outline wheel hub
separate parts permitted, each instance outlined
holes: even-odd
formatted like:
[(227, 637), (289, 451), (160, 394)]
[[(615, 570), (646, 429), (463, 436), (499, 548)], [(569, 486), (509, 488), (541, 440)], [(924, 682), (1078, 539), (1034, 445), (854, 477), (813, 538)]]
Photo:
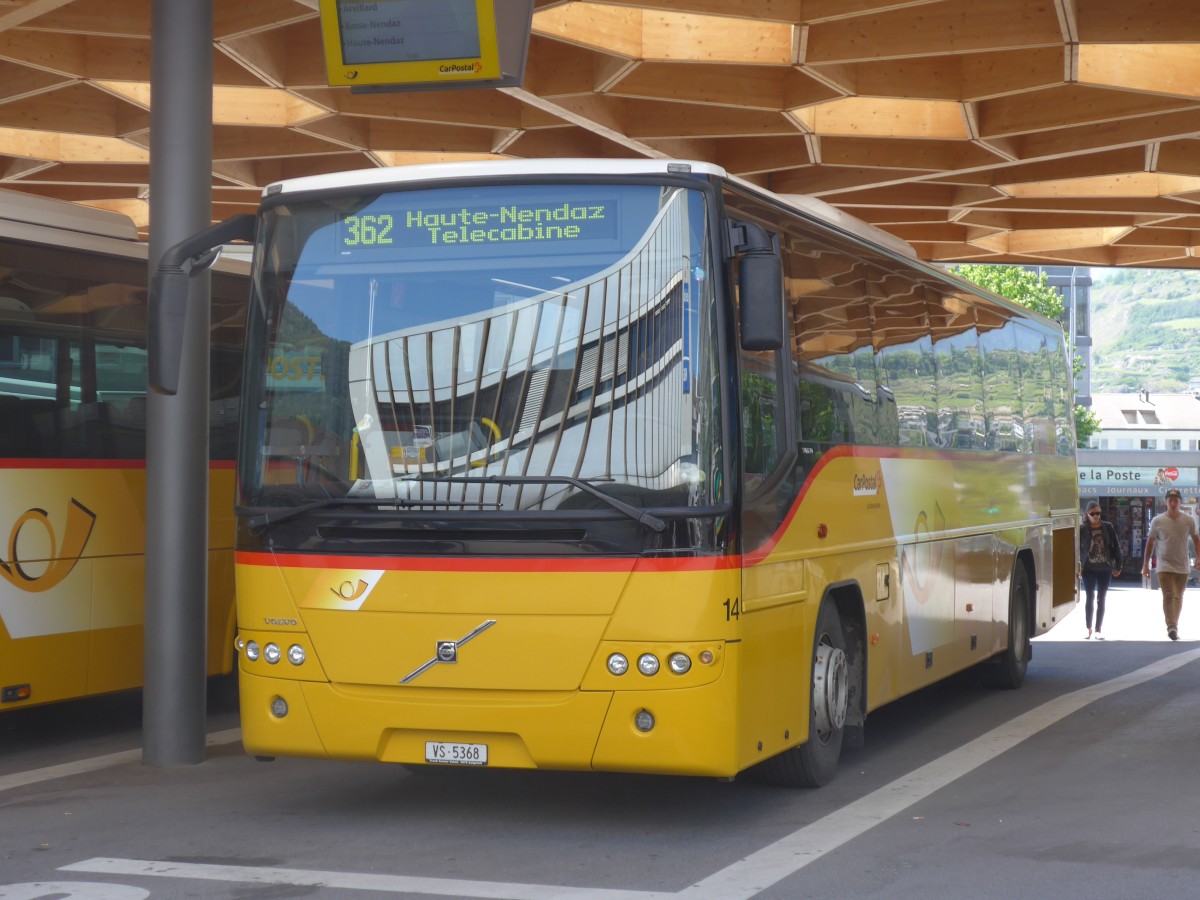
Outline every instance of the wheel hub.
[(844, 650), (823, 644), (817, 647), (813, 677), (813, 704), (815, 725), (819, 734), (826, 734), (841, 728), (845, 721), (848, 703), (848, 663)]

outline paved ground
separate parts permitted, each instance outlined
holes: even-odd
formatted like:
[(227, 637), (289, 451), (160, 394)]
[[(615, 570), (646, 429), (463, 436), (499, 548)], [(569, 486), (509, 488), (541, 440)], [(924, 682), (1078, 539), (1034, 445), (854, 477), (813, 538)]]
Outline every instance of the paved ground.
[(1040, 639), (1022, 691), (985, 691), (969, 675), (948, 680), (872, 713), (865, 748), (846, 752), (838, 777), (820, 791), (785, 791), (757, 783), (580, 773), (437, 771), (413, 775), (393, 766), (282, 759), (262, 765), (240, 751), (232, 697), (211, 696), (212, 748), (202, 765), (161, 770), (140, 765), (136, 694), (0, 715), (0, 900), (248, 900), (303, 897), (314, 900), (431, 896), (520, 900), (788, 900), (809, 897), (1084, 900), (1200, 896), (1200, 829), (1196, 825), (1195, 756), (1200, 730), (1200, 587), (1185, 595), (1180, 642), (1167, 640), (1158, 592), (1122, 583), (1110, 592), (1104, 642), (1086, 641), (1081, 608)]
[[(1111, 586), (1106, 599), (1105, 617), (1102, 632), (1105, 640), (1138, 641), (1169, 641), (1163, 616), (1160, 591), (1142, 588), (1140, 583), (1120, 582)], [(1180, 641), (1200, 641), (1200, 588), (1192, 587), (1185, 592), (1179, 627)], [(1080, 601), (1072, 613), (1049, 633), (1041, 637), (1039, 641), (1084, 641), (1087, 631), (1082, 591)]]

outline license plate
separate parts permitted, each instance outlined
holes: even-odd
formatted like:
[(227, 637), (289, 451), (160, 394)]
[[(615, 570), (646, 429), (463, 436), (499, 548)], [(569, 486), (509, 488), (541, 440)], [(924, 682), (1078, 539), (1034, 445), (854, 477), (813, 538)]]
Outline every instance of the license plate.
[(486, 766), (488, 762), (488, 748), (487, 744), (442, 742), (426, 741), (426, 763), (434, 764)]

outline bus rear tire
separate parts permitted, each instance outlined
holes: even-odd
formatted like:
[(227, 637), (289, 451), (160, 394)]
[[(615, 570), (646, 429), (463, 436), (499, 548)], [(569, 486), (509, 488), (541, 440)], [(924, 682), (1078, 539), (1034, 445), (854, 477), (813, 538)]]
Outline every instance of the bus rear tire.
[(1031, 589), (1028, 570), (1019, 560), (1016, 565), (1010, 589), (1008, 648), (984, 666), (982, 674), (984, 683), (990, 687), (1004, 689), (1017, 689), (1024, 683), (1029, 660), (1032, 655), (1030, 618), (1031, 598)]
[(782, 786), (812, 788), (819, 787), (829, 782), (836, 773), (845, 734), (845, 722), (849, 705), (850, 663), (846, 653), (846, 641), (838, 611), (832, 602), (822, 604), (815, 631), (812, 664), (812, 694), (809, 719), (809, 738), (804, 744), (791, 748), (764, 762), (761, 768), (762, 775), (768, 782)]

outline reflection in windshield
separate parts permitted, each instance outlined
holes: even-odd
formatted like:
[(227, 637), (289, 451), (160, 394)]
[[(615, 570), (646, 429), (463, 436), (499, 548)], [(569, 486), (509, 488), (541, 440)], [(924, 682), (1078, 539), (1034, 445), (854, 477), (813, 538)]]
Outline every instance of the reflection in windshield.
[(702, 196), (694, 191), (653, 185), (522, 185), (406, 192), (277, 206), (266, 218), (265, 265), (256, 281), (266, 318), (266, 354), (249, 374), (261, 392), (262, 419), (246, 438), (258, 451), (243, 454), (243, 498), (250, 506), (295, 505), (323, 497), (401, 499), (385, 507), (401, 515), (426, 509), (526, 510), (611, 508), (572, 478), (638, 508), (706, 507), (722, 500), (714, 343), (715, 324)]

